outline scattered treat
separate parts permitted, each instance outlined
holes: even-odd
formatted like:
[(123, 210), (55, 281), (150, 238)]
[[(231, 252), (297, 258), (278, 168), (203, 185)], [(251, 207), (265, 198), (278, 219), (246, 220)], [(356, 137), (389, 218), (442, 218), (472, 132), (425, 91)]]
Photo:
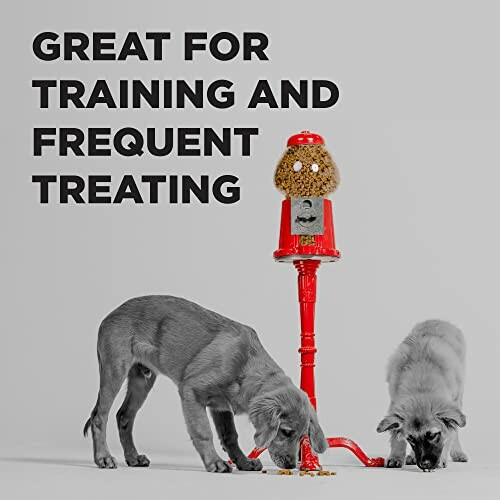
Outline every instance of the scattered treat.
[(336, 472), (332, 471), (325, 470), (321, 470), (316, 474), (319, 476), (331, 476), (336, 475)]
[(300, 471), (299, 475), (302, 476), (309, 476), (314, 477), (315, 475), (316, 474), (312, 471), (308, 470), (303, 470), (305, 471)]
[[(321, 470), (316, 473), (313, 471), (306, 469), (308, 470), (303, 470), (298, 472), (301, 477), (308, 476), (312, 477), (319, 476), (332, 476), (336, 475), (336, 472), (332, 471), (325, 470)], [(277, 473), (279, 474), (277, 475), (290, 475), (288, 476), (294, 475), (293, 471), (288, 469), (279, 469)], [(269, 472), (266, 470), (262, 470), (261, 472), (262, 474), (266, 474)]]

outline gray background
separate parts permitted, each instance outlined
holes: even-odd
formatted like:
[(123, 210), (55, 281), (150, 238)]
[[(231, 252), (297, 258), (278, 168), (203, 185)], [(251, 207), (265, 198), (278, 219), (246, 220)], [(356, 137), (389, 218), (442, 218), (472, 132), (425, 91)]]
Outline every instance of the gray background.
[[(497, 462), (499, 397), (498, 389), (500, 342), (498, 332), (499, 181), (500, 75), (498, 68), (498, 13), (494, 2), (258, 2), (98, 2), (36, 1), (5, 3), (1, 34), (2, 42), (2, 298), (1, 429), (3, 450), (80, 450), (91, 461), (91, 445), (81, 437), (81, 429), (95, 401), (97, 390), (96, 332), (100, 320), (112, 309), (131, 296), (156, 293), (182, 295), (256, 328), (265, 346), (293, 378), (298, 381), (299, 321), (294, 267), (274, 263), (271, 255), (277, 244), (281, 196), (273, 187), (272, 176), (288, 136), (306, 127), (322, 134), (339, 166), (343, 182), (333, 197), (338, 247), (344, 252), (341, 262), (320, 267), (317, 318), (319, 416), (328, 435), (350, 435), (375, 454), (387, 452), (386, 438), (374, 432), (388, 405), (384, 368), (389, 354), (417, 320), (436, 317), (452, 320), (465, 331), (468, 342), (468, 376), (464, 406), (469, 419), (462, 442), (475, 463)], [(252, 126), (261, 128), (251, 157), (183, 159), (64, 158), (31, 156), (31, 130), (35, 125), (45, 126)], [(137, 173), (233, 174), (241, 177), (242, 199), (237, 205), (117, 205), (40, 205), (30, 175), (38, 173)], [(38, 110), (32, 78), (77, 78), (89, 83), (104, 76), (110, 83), (121, 78), (162, 79), (227, 78), (235, 81), (241, 104), (226, 111), (206, 110)], [(63, 31), (171, 31), (177, 42), (170, 42), (168, 62), (40, 62), (31, 54), (31, 39), (42, 30)], [(243, 101), (260, 77), (271, 81), (322, 78), (334, 80), (340, 87), (341, 100), (329, 110), (245, 110)], [(175, 387), (164, 378), (153, 392), (137, 422), (137, 439), (142, 449), (194, 454), (185, 429)], [(264, 31), (270, 36), (269, 62), (218, 62), (202, 53), (193, 64), (182, 62), (182, 32), (195, 31)], [(243, 443), (250, 448), (252, 430), (245, 418), (239, 421)], [(121, 456), (112, 420), (109, 441), (116, 455)]]

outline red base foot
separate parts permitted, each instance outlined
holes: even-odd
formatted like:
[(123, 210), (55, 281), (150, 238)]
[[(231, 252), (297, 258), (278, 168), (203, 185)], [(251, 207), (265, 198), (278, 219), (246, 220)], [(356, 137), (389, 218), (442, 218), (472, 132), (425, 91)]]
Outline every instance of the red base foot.
[(368, 457), (356, 443), (352, 440), (347, 438), (341, 437), (336, 437), (334, 438), (327, 438), (328, 443), (330, 448), (334, 448), (341, 447), (349, 449), (365, 466), (370, 467), (383, 467), (385, 462), (383, 457), (379, 457), (373, 458)]
[[(385, 461), (383, 457), (378, 457), (372, 458), (368, 457), (354, 441), (348, 438), (342, 437), (336, 437), (334, 438), (327, 438), (327, 441), (330, 448), (336, 448), (341, 447), (350, 450), (366, 467), (384, 467)], [(321, 470), (321, 466), (319, 463), (318, 457), (313, 454), (310, 448), (308, 439), (304, 438), (301, 447), (301, 463), (299, 467), (300, 470)], [(254, 448), (249, 455), (249, 459), (254, 459), (260, 456), (265, 450), (265, 449)]]
[(250, 453), (248, 456), (249, 459), (255, 459), (259, 457), (265, 450), (265, 449), (254, 448)]
[(312, 452), (308, 438), (304, 437), (302, 440), (300, 450), (300, 461), (299, 470), (303, 470), (314, 471), (322, 469), (317, 456)]

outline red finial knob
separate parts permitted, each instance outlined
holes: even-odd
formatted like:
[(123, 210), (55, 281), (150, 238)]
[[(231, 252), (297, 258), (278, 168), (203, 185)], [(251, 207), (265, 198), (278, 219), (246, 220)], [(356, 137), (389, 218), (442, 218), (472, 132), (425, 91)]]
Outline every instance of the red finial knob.
[(324, 144), (324, 139), (318, 134), (312, 133), (309, 131), (303, 131), (290, 137), (287, 142), (287, 147), (294, 145), (301, 145), (320, 144)]

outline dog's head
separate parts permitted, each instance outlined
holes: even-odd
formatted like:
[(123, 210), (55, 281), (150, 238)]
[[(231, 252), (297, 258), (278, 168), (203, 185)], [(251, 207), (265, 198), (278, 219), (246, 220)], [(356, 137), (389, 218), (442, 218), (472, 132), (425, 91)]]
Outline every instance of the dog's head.
[(311, 404), (306, 394), (291, 384), (272, 391), (255, 398), (250, 407), (249, 416), (256, 430), (254, 437), (256, 446), (260, 448), (267, 448), (273, 461), (279, 468), (292, 469), (296, 467), (300, 444), (302, 436), (308, 436), (312, 450), (316, 453), (323, 453), (327, 448), (327, 442), (317, 419), (316, 413)]
[(455, 403), (423, 397), (415, 397), (395, 406), (385, 418), (378, 424), (377, 432), (392, 431), (397, 439), (406, 439), (414, 451), (416, 462), (419, 468), (425, 471), (433, 470), (439, 465), (443, 449), (448, 440), (452, 438), (454, 430), (458, 427), (464, 427), (466, 423), (466, 417)]

